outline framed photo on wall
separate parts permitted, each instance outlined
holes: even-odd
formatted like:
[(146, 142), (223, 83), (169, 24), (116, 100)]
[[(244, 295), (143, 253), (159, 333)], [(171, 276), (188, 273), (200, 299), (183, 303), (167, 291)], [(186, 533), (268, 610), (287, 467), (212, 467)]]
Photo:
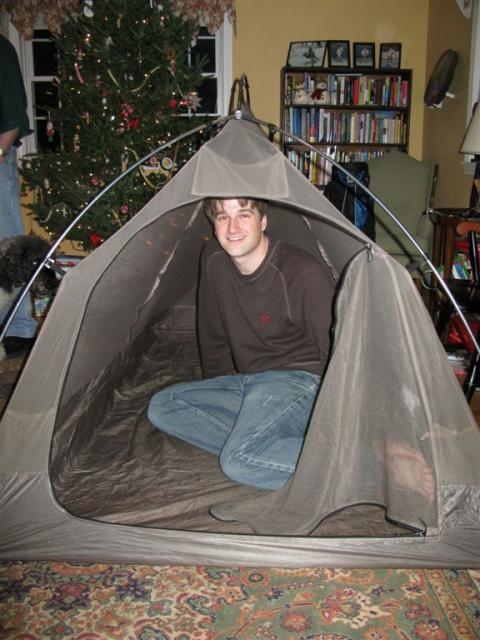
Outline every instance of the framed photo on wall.
[(353, 45), (353, 67), (371, 68), (375, 68), (375, 44), (366, 42), (355, 42)]
[(379, 68), (387, 68), (398, 69), (400, 68), (401, 54), (401, 43), (382, 43), (380, 45)]
[(324, 66), (327, 41), (303, 41), (301, 42), (291, 42), (289, 48), (287, 62), (287, 66), (292, 67), (322, 67)]
[(329, 67), (350, 67), (350, 41), (328, 41), (328, 61)]

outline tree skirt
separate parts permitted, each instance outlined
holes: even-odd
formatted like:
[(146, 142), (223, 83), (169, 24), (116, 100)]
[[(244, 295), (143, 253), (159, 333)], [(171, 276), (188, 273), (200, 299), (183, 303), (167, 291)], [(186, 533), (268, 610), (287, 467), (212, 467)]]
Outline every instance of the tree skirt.
[(0, 637), (6, 640), (68, 639), (83, 640), (201, 640), (252, 640), (301, 639), (306, 640), (364, 638), (368, 640), (414, 639), (445, 640), (452, 638), (480, 638), (480, 571), (453, 570), (287, 569), (210, 568), (202, 567), (90, 564), (81, 565), (56, 562), (5, 562), (0, 565)]

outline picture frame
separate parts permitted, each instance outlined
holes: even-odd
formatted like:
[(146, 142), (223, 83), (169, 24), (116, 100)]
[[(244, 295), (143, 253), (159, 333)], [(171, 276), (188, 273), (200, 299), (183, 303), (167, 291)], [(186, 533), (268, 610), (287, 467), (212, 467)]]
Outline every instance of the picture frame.
[(379, 63), (379, 67), (385, 69), (400, 69), (401, 53), (401, 43), (381, 43), (380, 46)]
[(353, 45), (353, 66), (360, 68), (375, 68), (375, 43), (369, 42), (354, 42)]
[(290, 43), (287, 61), (287, 67), (324, 67), (327, 43), (327, 41), (298, 41)]
[(337, 67), (346, 68), (350, 67), (350, 41), (346, 40), (328, 41), (327, 49), (328, 53), (328, 63), (329, 67)]

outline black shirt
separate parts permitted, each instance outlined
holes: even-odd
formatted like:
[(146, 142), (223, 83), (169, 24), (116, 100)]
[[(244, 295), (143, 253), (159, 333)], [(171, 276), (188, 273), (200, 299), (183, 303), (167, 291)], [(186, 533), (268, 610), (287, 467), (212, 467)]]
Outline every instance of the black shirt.
[(198, 323), (202, 363), (205, 375), (214, 376), (236, 373), (255, 373), (267, 370), (299, 369), (322, 375), (326, 364), (330, 346), (330, 329), (332, 321), (332, 304), (335, 291), (335, 282), (325, 266), (304, 251), (270, 237), (266, 258), (253, 274), (242, 275), (230, 257), (214, 241), (207, 243), (202, 258), (199, 294), (199, 316)]
[(0, 33), (0, 134), (17, 128), (21, 131), (14, 144), (17, 147), (20, 143), (20, 138), (31, 132), (28, 119), (27, 110), (27, 100), (20, 67), (16, 51), (12, 44), (4, 37)]

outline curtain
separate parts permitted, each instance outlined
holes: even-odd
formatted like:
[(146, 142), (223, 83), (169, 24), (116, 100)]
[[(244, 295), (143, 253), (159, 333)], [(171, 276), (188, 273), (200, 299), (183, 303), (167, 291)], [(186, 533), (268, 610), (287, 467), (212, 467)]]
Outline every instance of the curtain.
[[(55, 34), (59, 33), (63, 21), (72, 13), (83, 11), (91, 11), (94, 6), (94, 0), (38, 0), (0, 0), (0, 11), (7, 11), (10, 15), (11, 21), (22, 37), (27, 40), (32, 38), (35, 22), (38, 15), (42, 14), (48, 29)], [(235, 27), (235, 0), (172, 0), (171, 5), (174, 14), (201, 26), (206, 27), (210, 33), (215, 33), (223, 23), (224, 15), (227, 14), (229, 20)], [(144, 0), (154, 7), (156, 3), (161, 4), (159, 0)]]

